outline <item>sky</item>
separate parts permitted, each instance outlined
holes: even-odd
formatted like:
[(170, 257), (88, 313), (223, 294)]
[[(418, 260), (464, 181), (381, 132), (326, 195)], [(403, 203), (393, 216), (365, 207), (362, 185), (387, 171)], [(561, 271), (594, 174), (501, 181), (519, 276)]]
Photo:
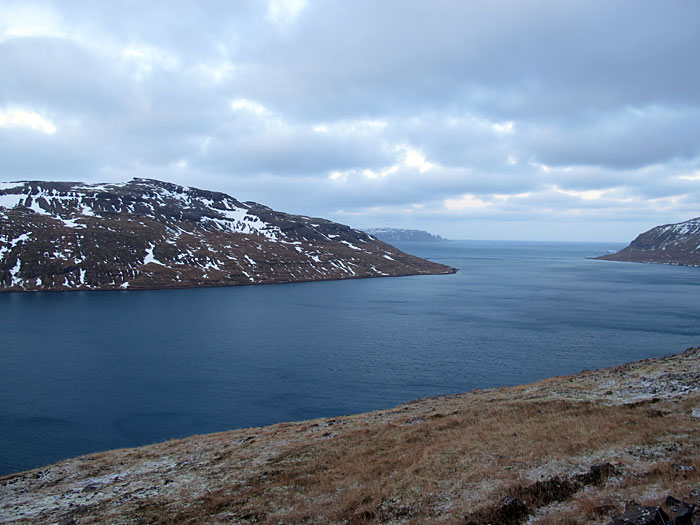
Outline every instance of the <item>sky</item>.
[(142, 176), (227, 193), (242, 201), (255, 201), (282, 211), (331, 219), (359, 228), (380, 227), (419, 228), (453, 239), (606, 241), (627, 242), (650, 227), (700, 216), (700, 3), (694, 0), (418, 1), (413, 0), (81, 1), (0, 0), (0, 181), (47, 180), (119, 182)]

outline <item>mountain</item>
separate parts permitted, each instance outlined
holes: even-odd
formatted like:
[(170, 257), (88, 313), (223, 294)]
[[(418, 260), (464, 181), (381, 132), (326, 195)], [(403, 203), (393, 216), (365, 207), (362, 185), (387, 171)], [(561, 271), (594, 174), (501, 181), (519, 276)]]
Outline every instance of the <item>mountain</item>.
[(367, 233), (387, 243), (400, 242), (432, 242), (445, 240), (441, 237), (421, 230), (389, 228), (374, 228), (363, 230)]
[(362, 232), (328, 220), (286, 214), (252, 202), (243, 203), (223, 193), (202, 190), (154, 180), (136, 178), (126, 183), (89, 185), (81, 183), (40, 181), (0, 183), (0, 291), (146, 289), (290, 282), (405, 275), (455, 273), (455, 269), (406, 254)]
[(604, 255), (595, 259), (631, 262), (639, 262), (696, 266), (700, 266), (700, 218), (695, 218), (681, 223), (658, 226), (640, 235), (630, 243), (630, 245), (617, 253)]

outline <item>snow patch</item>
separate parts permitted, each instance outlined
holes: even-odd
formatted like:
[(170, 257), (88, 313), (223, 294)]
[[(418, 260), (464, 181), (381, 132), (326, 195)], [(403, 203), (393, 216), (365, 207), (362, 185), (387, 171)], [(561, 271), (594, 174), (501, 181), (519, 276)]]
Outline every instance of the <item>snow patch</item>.
[(58, 217), (58, 219), (62, 221), (67, 227), (74, 229), (79, 228), (77, 229), (82, 229), (86, 228), (86, 225), (77, 223), (74, 219), (65, 219)]
[(153, 252), (155, 245), (151, 244), (147, 250), (144, 258), (143, 265), (150, 264), (148, 263), (153, 263), (158, 264), (164, 266), (163, 263), (156, 259), (153, 253)]
[(21, 261), (18, 257), (15, 266), (11, 269), (10, 270), (11, 281), (10, 286), (21, 285), (21, 279), (17, 277), (18, 274), (21, 268)]
[(10, 208), (14, 208), (22, 203), (26, 200), (27, 195), (21, 194), (7, 194), (5, 195), (0, 195), (0, 207)]
[(13, 249), (18, 243), (26, 241), (30, 239), (30, 233), (24, 233), (10, 242), (10, 243)]
[(340, 242), (348, 246), (352, 249), (358, 251), (362, 251), (362, 249), (358, 247), (347, 241), (341, 240)]

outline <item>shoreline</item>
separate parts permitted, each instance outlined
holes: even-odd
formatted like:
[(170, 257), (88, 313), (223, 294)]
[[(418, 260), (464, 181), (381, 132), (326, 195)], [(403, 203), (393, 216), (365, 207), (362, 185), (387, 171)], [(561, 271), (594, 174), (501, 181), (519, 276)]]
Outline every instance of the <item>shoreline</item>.
[(355, 280), (366, 279), (377, 279), (393, 277), (437, 276), (444, 275), (453, 275), (459, 272), (458, 268), (442, 265), (446, 267), (447, 271), (437, 272), (429, 272), (411, 273), (391, 275), (373, 275), (340, 277), (342, 278), (284, 280), (276, 281), (211, 284), (207, 283), (177, 286), (149, 286), (127, 287), (105, 288), (91, 288), (21, 289), (17, 290), (4, 288), (0, 288), (0, 293), (40, 293), (44, 292), (53, 293), (86, 292), (134, 292), (168, 290), (189, 290), (203, 288), (227, 288), (243, 286), (281, 285), (305, 283), (326, 282)]
[[(676, 497), (685, 498), (683, 491), (700, 480), (700, 348), (691, 348), (680, 354), (656, 358), (519, 385), (416, 400), (390, 409), (336, 418), (325, 418), (197, 436), (135, 448), (106, 451), (65, 460), (53, 465), (0, 477), (0, 521), (11, 523), (73, 520), (77, 523), (119, 522), (130, 523), (166, 517), (175, 522), (260, 522), (317, 521), (346, 522), (365, 515), (364, 521), (390, 522), (462, 519), (497, 501), (510, 490), (547, 479), (573, 479), (599, 463), (610, 463), (616, 469), (601, 486), (589, 487), (559, 502), (532, 509), (536, 517), (580, 515), (589, 499), (610, 499), (609, 512), (600, 514), (601, 524), (630, 497), (649, 504), (664, 498), (672, 488)], [(644, 481), (657, 469), (662, 480)], [(688, 468), (676, 472), (673, 464)], [(584, 518), (593, 523), (594, 513)]]

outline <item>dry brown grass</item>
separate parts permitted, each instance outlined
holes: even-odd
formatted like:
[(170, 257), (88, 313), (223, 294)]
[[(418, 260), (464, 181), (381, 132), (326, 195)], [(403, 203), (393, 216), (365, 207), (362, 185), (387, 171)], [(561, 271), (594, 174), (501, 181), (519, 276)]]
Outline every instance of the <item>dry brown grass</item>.
[[(606, 494), (617, 492), (623, 500), (637, 488), (657, 485), (659, 496), (646, 498), (641, 502), (658, 503), (667, 493), (685, 495), (698, 480), (697, 437), (689, 434), (696, 426), (695, 421), (683, 415), (682, 404), (671, 401), (638, 404), (630, 407), (556, 401), (538, 402), (509, 402), (495, 404), (479, 403), (448, 414), (437, 413), (419, 422), (398, 421), (376, 426), (368, 423), (343, 431), (318, 433), (318, 438), (287, 446), (242, 485), (220, 488), (192, 501), (186, 510), (168, 505), (152, 509), (153, 522), (166, 517), (173, 522), (203, 523), (216, 516), (269, 523), (308, 522), (345, 522), (354, 523), (412, 520), (421, 522), (442, 519), (458, 522), (476, 512), (490, 509), (506, 495), (518, 497), (535, 509), (560, 501), (572, 500), (567, 516), (543, 517), (542, 523), (564, 519), (589, 521), (600, 519), (619, 509)], [(606, 450), (616, 450), (604, 458), (621, 466), (614, 484), (572, 499), (580, 489), (564, 478), (542, 474), (538, 480), (528, 479), (539, 466), (549, 464), (584, 466), (597, 462)], [(689, 435), (681, 449), (662, 461), (648, 463), (652, 470), (623, 474), (629, 461), (626, 449), (655, 449), (667, 439), (676, 443), (678, 433)], [(696, 473), (676, 471), (671, 465), (677, 463), (696, 466)], [(150, 516), (144, 508), (142, 518)]]

